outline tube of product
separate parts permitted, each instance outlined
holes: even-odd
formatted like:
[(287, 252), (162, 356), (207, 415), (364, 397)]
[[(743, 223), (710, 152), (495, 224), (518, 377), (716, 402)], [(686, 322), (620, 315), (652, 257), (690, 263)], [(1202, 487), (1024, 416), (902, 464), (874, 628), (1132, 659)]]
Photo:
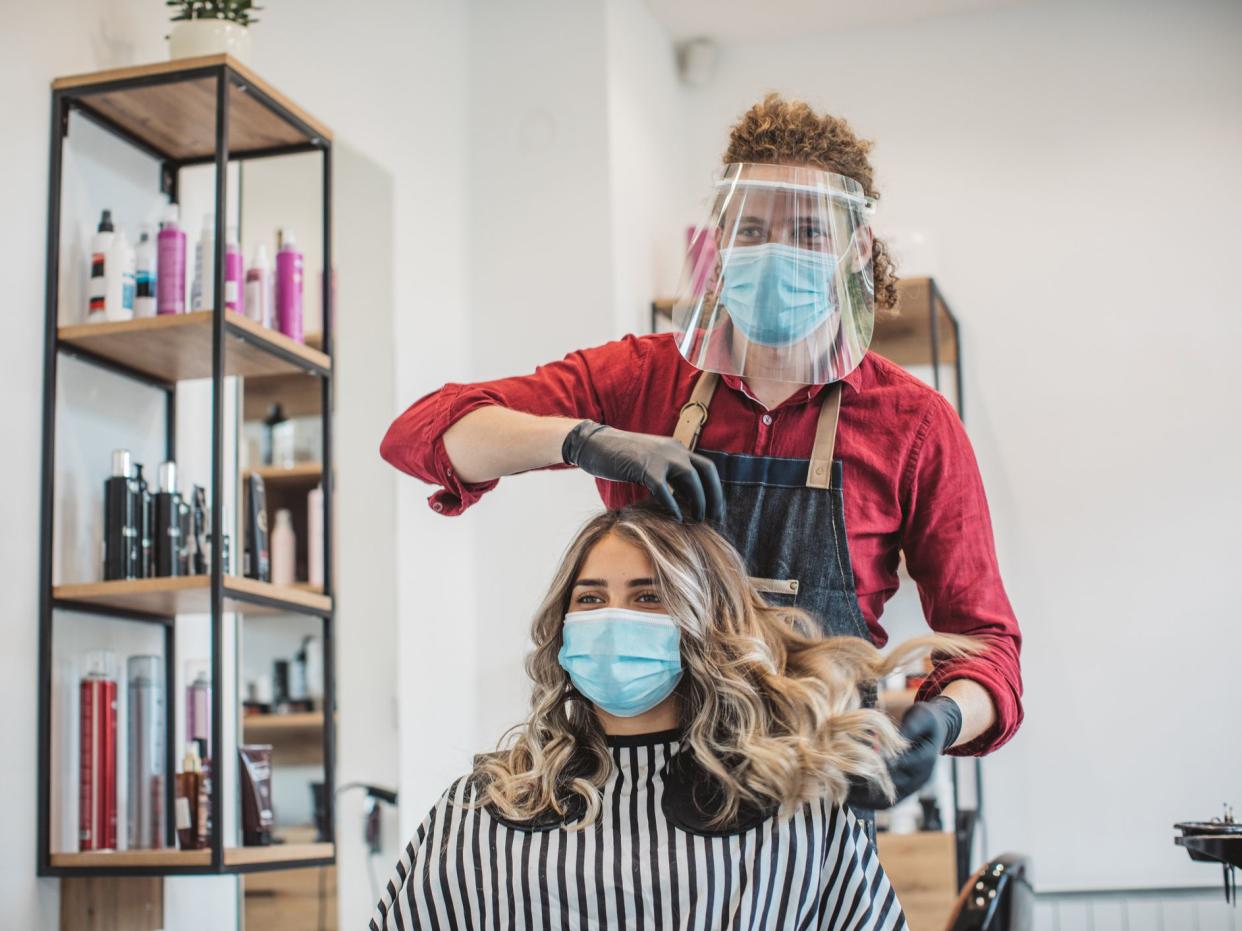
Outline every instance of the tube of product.
[(155, 574), (160, 577), (173, 577), (179, 575), (181, 548), (180, 540), (181, 530), (181, 500), (176, 488), (176, 467), (174, 462), (166, 461), (159, 466), (159, 489), (155, 497)]
[(247, 577), (267, 582), (270, 577), (270, 561), (264, 481), (261, 476), (253, 473), (246, 477), (247, 500), (246, 553), (245, 560)]
[(96, 322), (105, 320), (109, 265), (112, 255), (114, 228), (110, 210), (104, 209), (95, 234), (92, 238), (90, 247), (91, 259), (88, 292), (88, 322)]
[(240, 761), (243, 841), (244, 846), (263, 846), (271, 844), (274, 819), (271, 797), (271, 761), (272, 745), (243, 745), (238, 748)]
[(281, 333), (298, 342), (303, 342), (303, 257), (296, 245), (296, 240), (292, 232), (283, 231), (281, 245), (276, 257), (276, 315), (278, 327)]
[(165, 725), (165, 692), (162, 670), (162, 659), (158, 656), (132, 656), (127, 663), (128, 695), (128, 845), (130, 849), (157, 849), (164, 847)]
[(113, 450), (112, 459), (112, 475), (104, 482), (104, 555), (103, 576), (105, 580), (136, 578), (141, 566), (141, 542), (139, 522), (139, 511), (141, 504), (141, 490), (135, 477), (129, 450)]
[(176, 824), (178, 844), (179, 849), (197, 849), (199, 832), (197, 821), (201, 796), (201, 785), (202, 779), (201, 764), (195, 742), (188, 742), (182, 764), (182, 771), (176, 775)]
[(244, 299), (243, 287), (244, 283), (243, 258), (236, 227), (228, 227), (225, 256), (225, 303), (226, 309), (235, 312), (242, 312)]
[(209, 676), (207, 660), (193, 660), (187, 663), (186, 712), (185, 736), (187, 741), (204, 740), (204, 757), (209, 756), (212, 725), (211, 718), (211, 681)]
[(116, 806), (116, 725), (117, 691), (114, 653), (98, 651), (86, 655), (85, 672), (79, 687), (79, 851), (116, 849), (117, 841)]
[(140, 238), (135, 250), (135, 282), (134, 315), (140, 318), (148, 318), (156, 316), (157, 304), (156, 290), (157, 286), (157, 255), (155, 242), (151, 237), (149, 228), (143, 227), (140, 231)]
[(177, 204), (171, 203), (166, 206), (157, 239), (156, 306), (158, 315), (185, 313), (186, 234), (179, 226), (179, 208)]

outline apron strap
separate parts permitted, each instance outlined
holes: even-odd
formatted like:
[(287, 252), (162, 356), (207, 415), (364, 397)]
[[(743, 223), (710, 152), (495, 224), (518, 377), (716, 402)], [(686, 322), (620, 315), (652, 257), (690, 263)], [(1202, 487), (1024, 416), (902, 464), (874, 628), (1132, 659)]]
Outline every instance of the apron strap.
[(815, 439), (807, 474), (806, 486), (811, 488), (828, 489), (831, 481), (833, 455), (841, 396), (841, 385), (838, 381), (829, 388), (827, 397), (823, 400), (817, 422)]
[(704, 371), (697, 378), (689, 400), (681, 409), (679, 418), (672, 437), (691, 451), (695, 448), (701, 430), (708, 417), (708, 410), (720, 377), (716, 373)]

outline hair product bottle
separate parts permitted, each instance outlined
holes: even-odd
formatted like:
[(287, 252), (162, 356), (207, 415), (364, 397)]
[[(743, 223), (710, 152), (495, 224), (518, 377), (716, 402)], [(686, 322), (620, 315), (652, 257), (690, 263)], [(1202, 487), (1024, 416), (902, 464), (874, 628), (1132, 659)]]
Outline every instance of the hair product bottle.
[(135, 250), (135, 282), (134, 315), (140, 318), (148, 318), (156, 316), (157, 259), (155, 242), (151, 238), (149, 229), (145, 227), (140, 230), (140, 238)]
[(122, 229), (118, 230), (113, 238), (111, 265), (107, 278), (108, 286), (105, 314), (106, 319), (110, 321), (124, 321), (134, 319), (135, 285), (135, 254)]
[(156, 306), (158, 315), (185, 313), (185, 303), (186, 234), (179, 226), (179, 206), (175, 203), (170, 203), (165, 208), (157, 239)]
[(298, 342), (303, 342), (303, 256), (297, 248), (294, 233), (283, 230), (276, 262), (276, 313), (278, 327), (281, 333)]
[(116, 849), (117, 840), (116, 807), (116, 729), (117, 689), (114, 654), (102, 650), (86, 654), (85, 673), (79, 685), (79, 851)]
[(214, 309), (215, 285), (214, 260), (214, 227), (212, 214), (204, 214), (202, 228), (195, 252), (195, 268), (191, 294), (191, 309), (195, 311)]
[(114, 229), (110, 210), (104, 209), (95, 234), (91, 240), (90, 251), (91, 255), (88, 294), (88, 321), (93, 322), (105, 320), (108, 266), (112, 255)]
[(281, 508), (276, 512), (274, 526), (272, 530), (270, 546), (271, 562), (271, 582), (278, 585), (292, 585), (296, 580), (295, 566), (296, 562), (296, 537), (292, 522), (292, 516), (290, 510)]
[(195, 484), (192, 489), (192, 504), (193, 510), (192, 533), (192, 559), (191, 574), (198, 575), (206, 574), (208, 570), (208, 558), (205, 539), (206, 511), (205, 489), (201, 486)]
[(154, 500), (140, 464), (135, 464), (134, 469), (139, 491), (139, 505), (138, 512), (141, 555), (141, 565), (136, 575), (141, 578), (152, 577), (154, 567)]
[(187, 576), (191, 574), (192, 514), (190, 504), (178, 494), (178, 522), (179, 526), (178, 543), (178, 575)]
[(197, 742), (188, 741), (182, 763), (182, 771), (176, 775), (176, 824), (178, 844), (179, 849), (197, 849), (199, 845), (199, 827), (200, 811), (203, 795), (203, 778), (201, 762), (198, 755)]
[(206, 660), (193, 660), (187, 663), (186, 712), (185, 736), (187, 741), (203, 739), (205, 751), (204, 756), (209, 755), (212, 725), (211, 718), (211, 682), (208, 671), (208, 664)]
[(252, 473), (246, 477), (247, 502), (246, 523), (245, 571), (247, 577), (263, 581), (270, 581), (270, 558), (264, 481), (260, 475)]
[(246, 269), (245, 280), (244, 311), (247, 317), (268, 328), (273, 327), (274, 305), (274, 280), (265, 245), (260, 243), (256, 248), (251, 265)]
[(141, 490), (135, 477), (129, 450), (118, 449), (112, 453), (112, 475), (104, 482), (104, 553), (103, 576), (105, 580), (129, 579), (137, 577), (141, 567), (140, 509), (141, 505)]
[(160, 656), (131, 656), (127, 662), (128, 696), (128, 845), (130, 849), (156, 849), (164, 847), (165, 723), (165, 691)]
[(228, 227), (225, 254), (225, 305), (228, 310), (241, 313), (243, 309), (244, 295), (243, 287), (244, 283), (243, 258), (236, 227)]
[(180, 539), (181, 531), (180, 498), (176, 486), (176, 468), (174, 462), (166, 461), (159, 465), (159, 489), (155, 497), (155, 575), (161, 577), (173, 577), (179, 574), (181, 550)]

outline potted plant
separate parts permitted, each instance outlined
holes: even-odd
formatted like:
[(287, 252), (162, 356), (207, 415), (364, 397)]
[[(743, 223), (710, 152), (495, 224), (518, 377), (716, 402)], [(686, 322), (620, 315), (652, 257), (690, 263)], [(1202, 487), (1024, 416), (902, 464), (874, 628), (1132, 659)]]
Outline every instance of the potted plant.
[(248, 61), (251, 42), (248, 27), (257, 21), (252, 15), (262, 9), (253, 5), (253, 0), (166, 0), (166, 5), (174, 10), (172, 31), (169, 36), (170, 58), (174, 59), (226, 53), (244, 62)]

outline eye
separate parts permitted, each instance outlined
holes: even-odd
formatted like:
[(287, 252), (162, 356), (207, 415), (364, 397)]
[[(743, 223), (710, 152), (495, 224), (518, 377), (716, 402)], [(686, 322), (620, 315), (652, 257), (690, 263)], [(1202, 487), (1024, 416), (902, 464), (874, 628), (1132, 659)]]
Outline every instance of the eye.
[(811, 224), (805, 224), (795, 228), (795, 238), (797, 242), (807, 244), (814, 244), (820, 242), (823, 237), (823, 232), (818, 226)]
[(766, 239), (766, 228), (761, 224), (750, 222), (744, 222), (738, 227), (737, 235), (739, 239), (757, 241)]
[(596, 605), (603, 604), (604, 601), (598, 594), (590, 592), (585, 592), (575, 597), (575, 604), (582, 605)]
[(636, 602), (644, 604), (652, 604), (657, 605), (662, 604), (662, 600), (657, 592), (653, 590), (641, 592), (636, 598)]

